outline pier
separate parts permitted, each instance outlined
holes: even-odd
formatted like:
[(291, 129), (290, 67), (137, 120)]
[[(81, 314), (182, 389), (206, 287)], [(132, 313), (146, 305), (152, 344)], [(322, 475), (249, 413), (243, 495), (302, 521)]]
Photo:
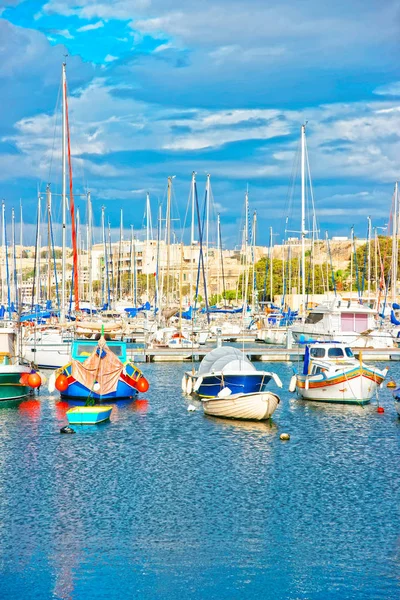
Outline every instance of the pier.
[[(192, 350), (188, 349), (168, 348), (133, 348), (128, 350), (129, 358), (138, 363), (143, 362), (182, 362), (199, 361), (216, 346), (202, 346)], [(260, 345), (249, 347), (244, 347), (244, 351), (252, 362), (295, 362), (299, 360), (303, 360), (305, 349), (303, 346), (299, 347), (288, 348), (264, 345)], [(353, 348), (354, 355), (358, 357), (361, 351), (364, 359), (371, 361), (400, 361), (400, 348), (384, 348), (380, 349), (368, 348)]]

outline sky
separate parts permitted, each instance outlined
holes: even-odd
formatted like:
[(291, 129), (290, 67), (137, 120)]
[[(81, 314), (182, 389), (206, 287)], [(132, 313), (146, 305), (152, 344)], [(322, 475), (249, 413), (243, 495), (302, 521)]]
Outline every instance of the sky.
[(159, 202), (165, 212), (167, 176), (174, 176), (173, 227), (188, 240), (189, 224), (186, 215), (192, 171), (196, 171), (199, 198), (203, 201), (206, 173), (211, 174), (212, 198), (210, 237), (216, 239), (216, 213), (220, 213), (224, 246), (233, 247), (241, 242), (245, 191), (249, 194), (250, 213), (257, 212), (257, 243), (268, 244), (270, 226), (280, 242), (284, 236), (299, 236), (300, 210), (299, 138), (302, 124), (307, 122), (307, 147), (313, 194), (307, 184), (307, 207), (315, 206), (319, 235), (349, 235), (352, 224), (358, 237), (366, 236), (368, 215), (374, 227), (384, 227), (389, 223), (394, 183), (399, 176), (400, 137), (400, 0), (279, 0), (201, 0), (108, 0), (0, 0), (0, 188), (9, 221), (11, 208), (23, 207), (25, 241), (33, 241), (37, 196), (50, 182), (53, 193), (53, 221), (60, 221), (61, 147), (60, 85), (62, 61), (66, 59), (75, 195), (84, 222), (86, 209), (85, 192), (90, 189), (96, 225), (100, 224), (101, 206), (116, 233), (122, 208), (125, 228), (143, 231), (145, 198), (149, 192), (155, 222)]

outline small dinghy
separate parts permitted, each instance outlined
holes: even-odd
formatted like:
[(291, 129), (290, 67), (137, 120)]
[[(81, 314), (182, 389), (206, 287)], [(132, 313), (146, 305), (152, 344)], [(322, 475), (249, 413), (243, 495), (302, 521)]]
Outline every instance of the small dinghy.
[(216, 397), (209, 399), (202, 399), (202, 403), (205, 414), (216, 417), (246, 420), (253, 420), (257, 421), (266, 420), (270, 418), (278, 406), (280, 399), (277, 395), (271, 392), (262, 392), (238, 394), (232, 394), (229, 388), (224, 388)]
[(66, 414), (70, 425), (95, 425), (103, 422), (109, 420), (113, 406), (100, 405), (98, 406), (81, 406), (72, 408), (67, 411)]

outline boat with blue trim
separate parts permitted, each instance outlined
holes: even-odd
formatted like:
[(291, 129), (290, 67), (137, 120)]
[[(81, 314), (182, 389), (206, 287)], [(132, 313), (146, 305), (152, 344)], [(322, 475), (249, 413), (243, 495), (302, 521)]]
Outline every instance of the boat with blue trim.
[(221, 346), (206, 354), (201, 363), (197, 372), (186, 372), (182, 380), (182, 390), (189, 394), (194, 393), (203, 398), (216, 398), (222, 389), (229, 388), (232, 394), (243, 394), (263, 392), (272, 378), (278, 386), (282, 388), (282, 384), (277, 374), (267, 371), (257, 370), (244, 353), (237, 348), (229, 346)]
[(351, 348), (343, 343), (335, 342), (316, 343), (306, 345), (303, 372), (294, 376), (291, 382), (290, 391), (296, 391), (299, 396), (306, 400), (351, 404), (365, 404), (369, 403), (386, 377), (388, 368), (382, 370), (362, 362), (362, 352), (360, 351), (359, 360), (355, 357)]
[(122, 341), (106, 341), (102, 335), (99, 340), (75, 340), (72, 344), (71, 361), (63, 367), (55, 371), (49, 380), (49, 390), (54, 391), (55, 387), (61, 394), (62, 400), (81, 401), (87, 402), (88, 398), (92, 399), (95, 403), (135, 398), (139, 392), (146, 392), (150, 386), (142, 372), (127, 357), (127, 343)]

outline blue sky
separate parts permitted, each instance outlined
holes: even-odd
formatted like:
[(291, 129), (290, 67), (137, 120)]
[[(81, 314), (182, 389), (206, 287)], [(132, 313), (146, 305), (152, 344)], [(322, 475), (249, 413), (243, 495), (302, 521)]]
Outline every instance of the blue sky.
[[(334, 3), (323, 0), (246, 0), (211, 0), (179, 2), (175, 0), (0, 0), (0, 80), (2, 103), (0, 114), (0, 189), (8, 211), (22, 199), (27, 236), (32, 234), (37, 193), (50, 182), (55, 193), (60, 191), (60, 117), (57, 105), (63, 56), (68, 52), (67, 67), (75, 190), (77, 195), (91, 189), (97, 224), (103, 204), (113, 227), (118, 227), (119, 209), (123, 207), (126, 226), (142, 227), (146, 190), (150, 193), (155, 214), (157, 203), (165, 200), (167, 175), (174, 175), (175, 217), (184, 220), (192, 170), (196, 170), (200, 198), (203, 194), (206, 172), (211, 174), (215, 210), (221, 213), (223, 237), (229, 247), (239, 243), (245, 189), (249, 187), (250, 207), (258, 213), (258, 241), (266, 244), (270, 225), (282, 240), (286, 214), (290, 213), (292, 231), (298, 228), (300, 189), (298, 178), (292, 183), (301, 124), (308, 120), (308, 150), (320, 234), (347, 235), (352, 224), (360, 237), (365, 235), (368, 214), (377, 227), (388, 222), (394, 180), (399, 177), (400, 133), (400, 75), (398, 66), (400, 9), (399, 0), (338, 0)], [(54, 196), (54, 220), (60, 216), (59, 198)], [(85, 201), (77, 199), (81, 212), (85, 213)]]

